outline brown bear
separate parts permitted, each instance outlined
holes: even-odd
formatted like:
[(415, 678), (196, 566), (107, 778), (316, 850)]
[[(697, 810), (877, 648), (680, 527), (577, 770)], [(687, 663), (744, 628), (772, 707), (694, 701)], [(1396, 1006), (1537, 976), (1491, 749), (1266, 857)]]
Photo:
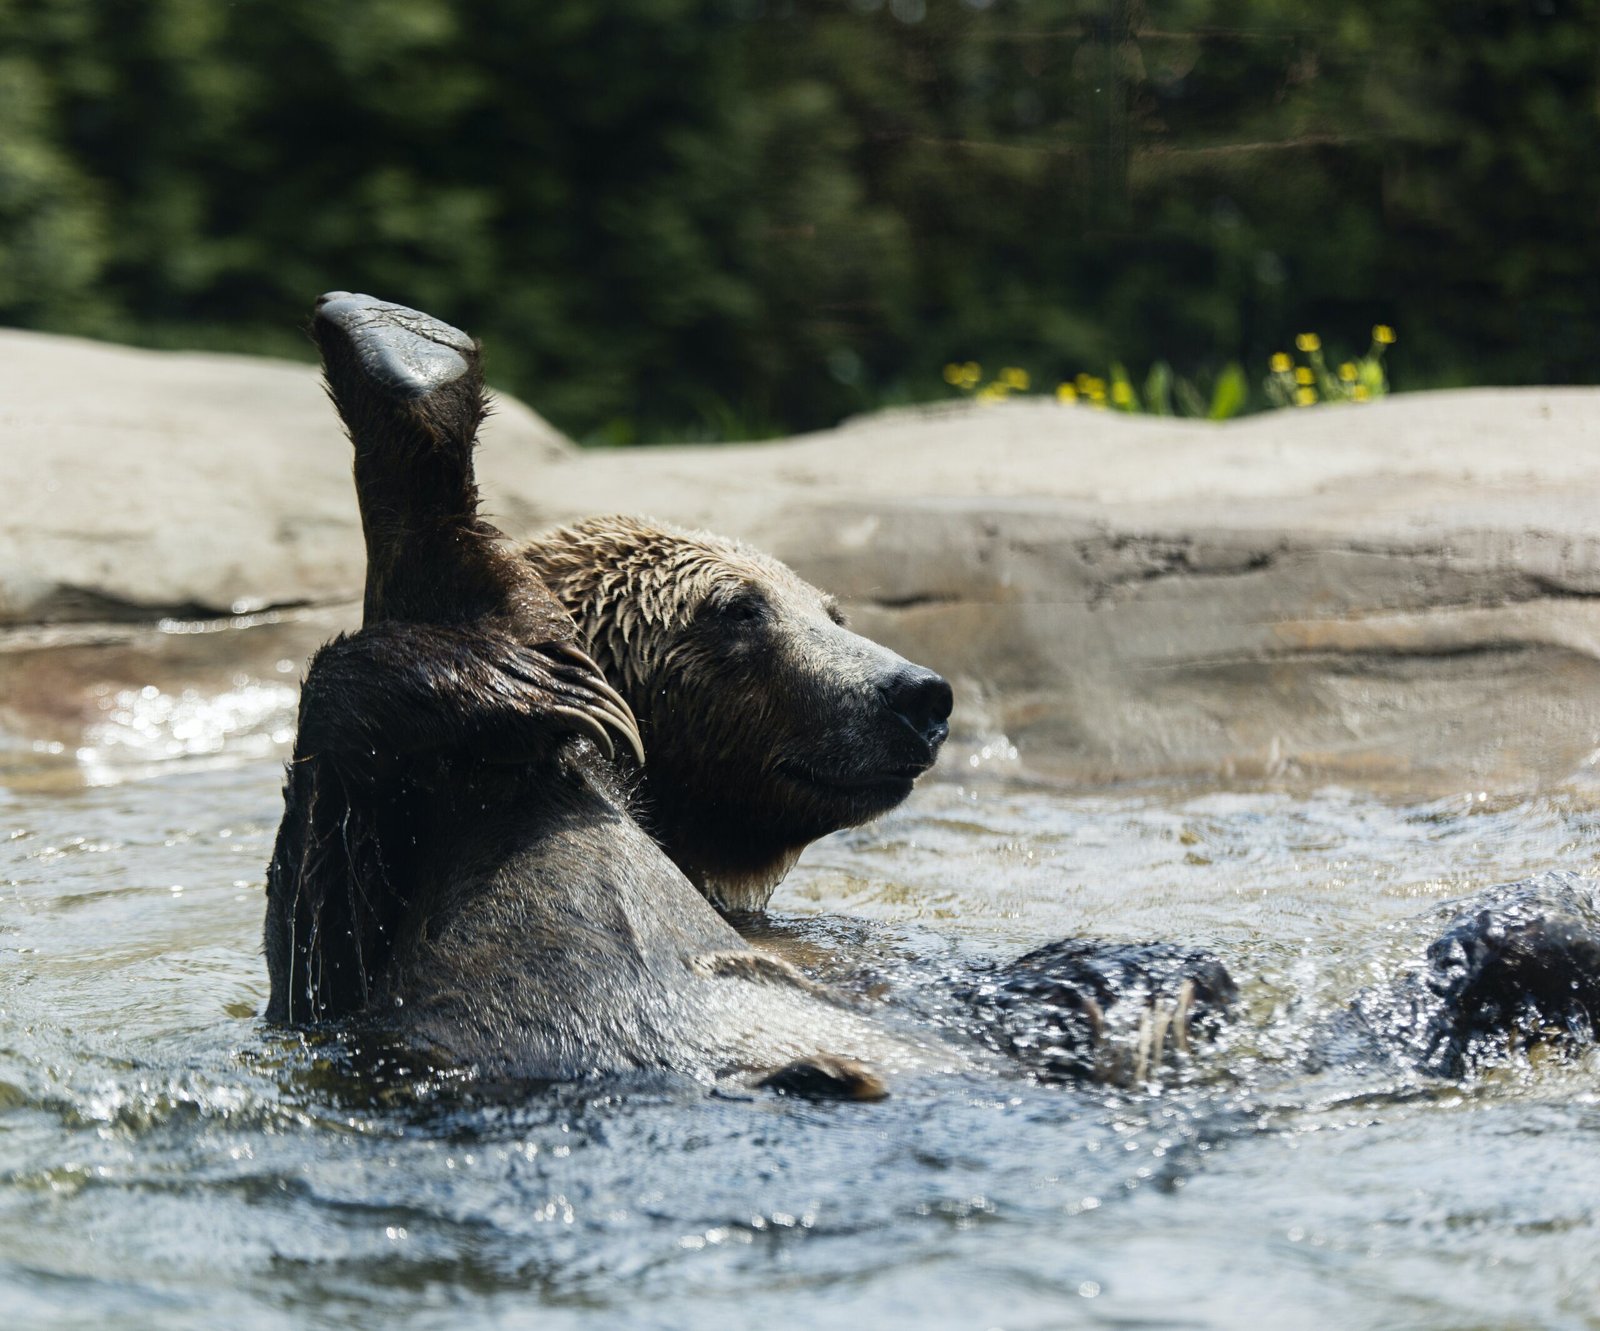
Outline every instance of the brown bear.
[[(901, 800), (945, 737), (950, 695), (943, 681), (847, 631), (835, 602), (774, 559), (725, 539), (638, 518), (597, 518), (539, 537), (520, 551), (575, 618), (585, 647), (632, 707), (650, 756), (639, 779), (644, 823), (680, 867), (721, 909), (734, 915), (762, 908), (806, 841), (879, 814)], [(1587, 1046), (1600, 1022), (1600, 908), (1593, 885), (1562, 874), (1491, 890), (1461, 904), (1416, 968), (1366, 992), (1322, 1031), (1314, 1061), (1379, 1058), (1454, 1077), (1513, 1043), (1551, 1041)], [(919, 1017), (957, 1024), (963, 1036), (1018, 1058), (1035, 1075), (1141, 1083), (1162, 1058), (1164, 1044), (1179, 1049), (1215, 1033), (1236, 992), (1224, 965), (1205, 952), (1168, 944), (1065, 940), (1005, 964), (954, 974), (915, 968), (896, 987), (903, 1006), (934, 995)], [(819, 959), (840, 976), (852, 976), (852, 957)], [(782, 931), (763, 926), (764, 944), (783, 943)]]
[(1208, 953), (1163, 944), (1121, 945), (1071, 939), (1004, 965), (926, 966), (872, 943), (857, 953), (818, 952), (793, 938), (782, 922), (754, 919), (806, 844), (830, 832), (867, 821), (902, 802), (948, 736), (952, 691), (941, 677), (850, 631), (838, 603), (773, 557), (726, 538), (637, 517), (607, 515), (543, 534), (518, 550), (576, 620), (581, 642), (636, 716), (649, 760), (641, 766), (619, 755), (638, 791), (639, 820), (714, 905), (768, 950), (788, 951), (856, 992), (869, 990), (964, 1041), (1014, 1057), (1035, 1075), (1120, 1082), (1142, 1082), (1166, 1054), (1213, 1035), (1236, 990), (1225, 967)]
[[(845, 631), (831, 602), (774, 561), (717, 539), (614, 518), (581, 525), (516, 555), (478, 515), (470, 452), (484, 408), (476, 345), (462, 333), (412, 310), (338, 292), (320, 301), (314, 325), (332, 395), (350, 433), (369, 559), (364, 628), (323, 648), (309, 668), (268, 888), (265, 946), (272, 983), (268, 1017), (301, 1024), (358, 1018), (440, 1058), (494, 1075), (547, 1079), (664, 1068), (710, 1080), (734, 1078), (804, 1094), (872, 1097), (884, 1091), (879, 1068), (967, 1065), (963, 1049), (903, 1033), (740, 940), (661, 849), (665, 844), (712, 894), (735, 905), (759, 905), (806, 841), (897, 803), (943, 741), (950, 694), (942, 680)], [(1591, 882), (1554, 875), (1467, 902), (1415, 971), (1364, 995), (1326, 1036), (1335, 1057), (1388, 1056), (1450, 1076), (1503, 1049), (1507, 1038), (1592, 1042), (1600, 1006), (1600, 911)], [(1012, 1053), (1037, 1075), (1143, 1080), (1168, 1042), (1179, 1048), (1230, 1000), (1233, 983), (1215, 959), (1179, 947), (1068, 942), (943, 981), (959, 1006), (923, 1015), (963, 1036), (965, 1050)], [(645, 774), (657, 842), (641, 827), (612, 759), (619, 739), (638, 763), (642, 729), (657, 750)], [(585, 635), (623, 690), (608, 684), (540, 570), (586, 615)], [(1118, 1025), (1134, 1038), (1126, 1067), (1105, 1055)]]
[(953, 694), (945, 679), (848, 630), (837, 602), (773, 558), (725, 538), (636, 518), (594, 518), (535, 539), (520, 552), (577, 622), (584, 647), (633, 709), (649, 759), (639, 774), (642, 818), (680, 869), (725, 914), (762, 910), (804, 846), (825, 834), (869, 820), (900, 803), (933, 762), (947, 734)]
[[(895, 1032), (781, 962), (748, 948), (637, 823), (609, 756), (618, 741), (638, 753), (635, 718), (577, 644), (574, 623), (534, 572), (478, 514), (471, 454), (485, 407), (477, 347), (466, 335), (423, 314), (366, 297), (334, 292), (319, 301), (313, 324), (331, 395), (354, 444), (356, 486), (369, 557), (363, 627), (317, 653), (307, 670), (280, 831), (269, 870), (264, 942), (271, 982), (268, 1018), (298, 1024), (358, 1019), (437, 1059), (499, 1077), (564, 1079), (645, 1069), (671, 1070), (707, 1080), (734, 1078), (807, 1094), (872, 1097), (884, 1089), (876, 1070), (962, 1059)], [(894, 781), (906, 782), (921, 742), (896, 761)]]

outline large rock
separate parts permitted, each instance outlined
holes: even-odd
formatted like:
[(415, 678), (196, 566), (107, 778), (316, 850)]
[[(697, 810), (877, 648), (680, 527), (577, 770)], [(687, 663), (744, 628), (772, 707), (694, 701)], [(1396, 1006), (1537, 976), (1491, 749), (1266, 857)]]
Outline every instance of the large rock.
[(1564, 776), (1591, 762), (1600, 740), (1600, 392), (1589, 390), (1482, 391), (1408, 395), (1365, 407), (1322, 407), (1215, 425), (1103, 414), (1038, 402), (891, 413), (785, 445), (595, 456), (557, 467), (524, 522), (608, 507), (639, 508), (747, 536), (851, 601), (859, 627), (959, 680), (971, 762), (1009, 758), (1014, 747), (1033, 771), (1096, 779), (1207, 772), (1398, 779), (1412, 789), (1523, 782)]
[[(0, 490), (10, 502), (0, 533), (0, 624), (79, 619), (148, 619), (164, 613), (204, 614), (348, 598), (360, 587), (362, 550), (350, 481), (351, 456), (312, 366), (218, 354), (155, 352), (0, 329)], [(506, 399), (485, 430), (513, 484), (532, 490), (542, 464), (572, 447), (522, 404)]]
[[(524, 407), (504, 401), (484, 442), (481, 466), (487, 508), (513, 533), (600, 510), (641, 512), (738, 536), (772, 550), (849, 601), (858, 626), (956, 679), (964, 757), (1082, 779), (1208, 772), (1382, 778), (1449, 788), (1561, 778), (1590, 764), (1600, 732), (1600, 391), (1556, 389), (1414, 394), (1363, 407), (1321, 407), (1218, 425), (1115, 415), (1035, 401), (887, 413), (783, 444), (582, 452), (569, 448)], [(0, 337), (9, 382), (0, 412), (0, 474), (18, 505), (0, 536), (0, 621), (182, 618), (166, 632), (192, 632), (203, 615), (305, 603), (331, 609), (250, 617), (248, 632), (216, 634), (215, 654), (280, 665), (352, 615), (362, 567), (347, 453), (310, 369), (229, 357), (159, 355), (11, 332)], [(12, 628), (9, 679), (14, 697), (42, 660), (73, 663), (74, 689), (103, 669), (124, 691), (174, 653), (158, 631)], [(57, 696), (34, 682), (29, 698)]]

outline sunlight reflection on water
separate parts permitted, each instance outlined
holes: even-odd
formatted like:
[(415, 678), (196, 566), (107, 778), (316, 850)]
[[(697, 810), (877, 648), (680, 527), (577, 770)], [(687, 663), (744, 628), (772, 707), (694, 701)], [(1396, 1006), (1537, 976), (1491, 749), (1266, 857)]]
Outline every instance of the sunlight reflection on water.
[(99, 786), (152, 773), (169, 760), (199, 758), (226, 753), (230, 763), (270, 757), (291, 744), (299, 689), (283, 683), (254, 683), (241, 675), (231, 690), (217, 694), (188, 688), (172, 694), (152, 685), (106, 692), (97, 700), (102, 717), (89, 725), (75, 756), (87, 785)]
[(1172, 937), (1219, 950), (1242, 981), (1247, 1027), (1205, 1075), (1156, 1095), (1049, 1087), (976, 1076), (909, 1081), (877, 1107), (707, 1100), (695, 1087), (574, 1088), (485, 1101), (448, 1079), (380, 1092), (341, 1049), (278, 1036), (260, 1026), (262, 878), (279, 810), (279, 732), (292, 714), (292, 689), (248, 682), (224, 700), (114, 696), (86, 774), (116, 783), (77, 791), (10, 792), (0, 804), (0, 1299), (28, 1326), (113, 1320), (196, 1327), (389, 1322), (417, 1326), (698, 1327), (727, 1324), (934, 1326), (1389, 1327), (1586, 1326), (1594, 1308), (1600, 1121), (1594, 1062), (1513, 1064), (1464, 1086), (1297, 1071), (1291, 1054), (1358, 988), (1415, 953), (1436, 902), (1547, 867), (1588, 868), (1600, 843), (1600, 811), (1584, 790), (1524, 798), (1383, 799), (1353, 791), (1144, 787), (1064, 792), (990, 780), (932, 783), (885, 821), (819, 842), (775, 899), (781, 922), (822, 945), (1006, 955), (1061, 936)]

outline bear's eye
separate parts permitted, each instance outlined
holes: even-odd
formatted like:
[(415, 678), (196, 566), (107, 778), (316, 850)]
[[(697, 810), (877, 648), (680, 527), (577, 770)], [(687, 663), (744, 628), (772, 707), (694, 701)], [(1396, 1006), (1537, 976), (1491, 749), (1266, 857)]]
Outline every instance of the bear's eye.
[(717, 618), (723, 622), (735, 624), (750, 624), (759, 621), (767, 614), (767, 604), (765, 598), (753, 590), (743, 590), (735, 593), (723, 600), (717, 608)]

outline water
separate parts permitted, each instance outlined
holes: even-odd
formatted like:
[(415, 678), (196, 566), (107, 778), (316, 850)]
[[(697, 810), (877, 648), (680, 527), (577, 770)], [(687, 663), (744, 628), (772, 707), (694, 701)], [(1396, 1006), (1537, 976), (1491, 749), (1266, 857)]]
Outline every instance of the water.
[[(1244, 987), (1245, 1023), (1227, 1047), (1159, 1094), (1049, 1087), (983, 1076), (904, 1082), (879, 1106), (712, 1099), (677, 1084), (485, 1097), (449, 1080), (374, 1083), (337, 1047), (315, 1047), (263, 1028), (262, 879), (279, 810), (277, 760), (260, 749), (284, 716), (258, 694), (210, 709), (134, 705), (78, 757), (72, 782), (55, 753), (0, 795), (0, 1305), (19, 1326), (798, 1327), (1592, 1327), (1599, 1325), (1600, 1063), (1523, 1060), (1459, 1086), (1360, 1072), (1303, 1073), (1293, 1056), (1352, 993), (1415, 954), (1441, 901), (1546, 867), (1588, 868), (1600, 846), (1600, 798), (1580, 786), (1507, 801), (1477, 790), (1430, 800), (1338, 790), (1143, 788), (1056, 790), (958, 765), (886, 820), (813, 846), (776, 901), (791, 946), (1004, 956), (1069, 934), (1185, 939), (1220, 951)], [(224, 742), (171, 733), (209, 723)]]

